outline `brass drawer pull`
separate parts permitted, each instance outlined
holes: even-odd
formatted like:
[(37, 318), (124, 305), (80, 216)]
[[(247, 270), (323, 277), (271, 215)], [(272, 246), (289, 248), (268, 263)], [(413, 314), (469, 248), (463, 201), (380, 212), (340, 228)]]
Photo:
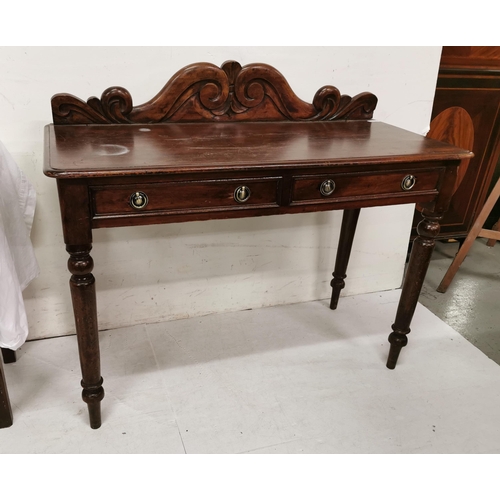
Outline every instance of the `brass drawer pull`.
[(240, 186), (234, 190), (234, 197), (235, 201), (239, 203), (244, 203), (250, 198), (251, 192), (248, 186)]
[(334, 192), (335, 188), (335, 183), (332, 179), (328, 179), (324, 181), (323, 181), (321, 185), (320, 186), (320, 193), (324, 196), (329, 196)]
[(402, 190), (408, 191), (412, 189), (415, 185), (416, 181), (416, 177), (412, 175), (406, 175), (402, 181), (401, 186)]
[(130, 196), (130, 202), (131, 206), (137, 209), (141, 209), (145, 208), (148, 203), (148, 198), (146, 194), (143, 192), (139, 191), (134, 193)]

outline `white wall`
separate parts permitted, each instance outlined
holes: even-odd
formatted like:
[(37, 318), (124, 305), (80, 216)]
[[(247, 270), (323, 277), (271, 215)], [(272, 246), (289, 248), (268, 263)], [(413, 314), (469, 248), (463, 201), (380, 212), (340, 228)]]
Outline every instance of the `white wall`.
[[(42, 176), (43, 126), (51, 121), (50, 98), (54, 93), (67, 92), (84, 99), (114, 85), (123, 86), (131, 92), (136, 105), (154, 96), (174, 72), (191, 62), (206, 61), (219, 65), (226, 60), (235, 59), (241, 63), (264, 62), (274, 66), (283, 73), (299, 97), (309, 102), (318, 88), (330, 83), (349, 95), (371, 90), (380, 99), (373, 118), (423, 134), (429, 125), (441, 47), (131, 47), (33, 47), (0, 47), (0, 139), (36, 187), (38, 198), (32, 237), (42, 274), (24, 291), (31, 339), (62, 335), (74, 330), (68, 283), (67, 258), (63, 243), (55, 180)], [(94, 272), (97, 282), (100, 329), (227, 311), (328, 298), (342, 212), (329, 212), (220, 221), (199, 222), (132, 228), (103, 229), (94, 231)], [(345, 295), (398, 288), (401, 282), (414, 205), (362, 210), (350, 264)]]

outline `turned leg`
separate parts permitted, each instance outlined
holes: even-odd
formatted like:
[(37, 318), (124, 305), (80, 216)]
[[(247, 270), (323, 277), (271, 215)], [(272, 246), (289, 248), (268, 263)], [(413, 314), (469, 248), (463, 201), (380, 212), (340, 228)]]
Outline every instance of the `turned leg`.
[(0, 428), (10, 427), (13, 423), (13, 419), (11, 406), (7, 389), (6, 381), (3, 367), (3, 363), (0, 358)]
[(100, 359), (95, 286), (95, 279), (91, 272), (93, 268), (93, 261), (90, 255), (91, 245), (67, 245), (66, 249), (70, 255), (68, 262), (68, 268), (72, 274), (70, 281), (70, 287), (73, 305), (82, 376), (82, 398), (88, 405), (90, 424), (91, 428), (96, 429), (101, 426), (101, 412), (100, 403), (104, 396), (104, 391), (102, 385), (103, 380), (100, 373)]
[(390, 350), (387, 362), (387, 368), (394, 369), (396, 365), (398, 357), (402, 347), (406, 346), (408, 341), (407, 336), (410, 332), (410, 324), (415, 311), (420, 293), (435, 244), (435, 239), (439, 233), (440, 228), (439, 221), (442, 217), (424, 213), (424, 218), (417, 226), (418, 237), (414, 241), (410, 257), (403, 284), (402, 291), (398, 307), (394, 324), (392, 326), (393, 331), (389, 336)]
[(346, 272), (352, 246), (357, 223), (359, 217), (360, 209), (344, 210), (335, 266), (331, 283), (332, 291), (330, 307), (332, 310), (336, 309), (341, 291), (345, 285)]

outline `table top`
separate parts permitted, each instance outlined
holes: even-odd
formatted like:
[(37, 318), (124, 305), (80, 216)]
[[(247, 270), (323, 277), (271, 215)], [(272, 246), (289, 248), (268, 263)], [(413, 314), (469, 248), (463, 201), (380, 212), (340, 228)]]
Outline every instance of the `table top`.
[(443, 161), (471, 158), (471, 152), (380, 122), (352, 120), (325, 122), (241, 122), (179, 123), (99, 125), (47, 125), (45, 131), (45, 152), (44, 171), (47, 176), (61, 178), (85, 178), (127, 175), (170, 174), (267, 168), (316, 167), (331, 167), (351, 165), (358, 168), (364, 165), (430, 161)]

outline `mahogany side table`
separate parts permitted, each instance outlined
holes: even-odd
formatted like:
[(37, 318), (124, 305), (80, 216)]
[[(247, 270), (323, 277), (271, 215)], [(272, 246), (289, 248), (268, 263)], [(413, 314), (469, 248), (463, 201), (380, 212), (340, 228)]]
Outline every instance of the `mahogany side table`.
[(86, 102), (68, 94), (58, 94), (52, 98), (53, 124), (46, 126), (44, 172), (57, 180), (64, 238), (70, 256), (68, 264), (82, 375), (83, 399), (88, 405), (91, 428), (101, 426), (100, 403), (104, 396), (101, 375), (93, 261), (91, 255), (92, 229), (200, 220), (238, 218), (344, 209), (339, 246), (332, 282), (331, 309), (336, 308), (344, 280), (360, 208), (416, 202), (423, 215), (413, 247), (392, 332), (387, 367), (394, 369), (401, 349), (406, 345), (411, 322), (439, 228), (439, 221), (448, 207), (460, 162), (471, 157), (472, 153), (386, 124), (371, 121), (378, 98), (369, 92), (351, 98), (332, 86), (322, 87), (315, 95), (311, 105), (296, 97), (283, 75), (267, 64), (251, 64), (241, 67), (236, 61), (228, 61), (220, 67), (207, 63), (193, 64), (178, 71), (155, 97), (141, 106), (134, 106), (127, 90), (118, 86), (105, 90), (100, 99), (93, 97)]

